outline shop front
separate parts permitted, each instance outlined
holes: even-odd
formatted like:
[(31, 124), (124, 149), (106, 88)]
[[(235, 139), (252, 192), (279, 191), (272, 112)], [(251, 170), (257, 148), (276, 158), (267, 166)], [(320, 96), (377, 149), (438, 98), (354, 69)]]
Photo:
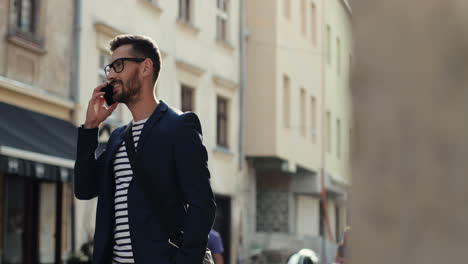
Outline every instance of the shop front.
[(2, 264), (25, 263), (61, 263), (69, 257), (73, 249), (73, 196), (72, 181), (76, 139), (76, 128), (71, 123), (12, 105), (0, 102), (0, 253), (0, 259)]

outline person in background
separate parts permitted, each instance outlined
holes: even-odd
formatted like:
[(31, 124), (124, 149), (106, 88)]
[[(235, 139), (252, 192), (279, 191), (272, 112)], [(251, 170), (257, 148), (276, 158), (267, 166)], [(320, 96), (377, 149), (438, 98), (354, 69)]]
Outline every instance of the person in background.
[(222, 239), (219, 233), (213, 229), (210, 230), (209, 237), (207, 247), (211, 250), (214, 260), (215, 264), (224, 264), (224, 260), (223, 256), (224, 250)]

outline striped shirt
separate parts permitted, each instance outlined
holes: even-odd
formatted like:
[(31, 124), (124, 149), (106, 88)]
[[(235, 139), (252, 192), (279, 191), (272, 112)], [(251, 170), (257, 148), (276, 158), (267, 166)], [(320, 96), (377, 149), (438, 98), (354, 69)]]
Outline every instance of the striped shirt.
[[(113, 160), (115, 183), (116, 190), (114, 197), (114, 205), (115, 217), (114, 234), (113, 257), (113, 263), (134, 263), (131, 239), (130, 234), (128, 214), (128, 208), (127, 199), (128, 189), (133, 177), (133, 173), (125, 146), (125, 142), (124, 140), (116, 153)], [(132, 131), (133, 138), (136, 150), (143, 127), (148, 118), (137, 122), (133, 122)]]

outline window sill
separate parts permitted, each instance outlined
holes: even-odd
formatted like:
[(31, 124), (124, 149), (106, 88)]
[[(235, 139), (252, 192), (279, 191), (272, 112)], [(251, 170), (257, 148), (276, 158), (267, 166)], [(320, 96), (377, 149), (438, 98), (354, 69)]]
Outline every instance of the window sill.
[(46, 50), (43, 45), (43, 41), (36, 37), (33, 37), (32, 35), (18, 31), (15, 31), (9, 34), (8, 33), (7, 39), (10, 43), (23, 48), (40, 55), (44, 55), (46, 52)]
[(231, 156), (234, 156), (234, 154), (229, 148), (222, 146), (218, 146), (220, 145), (216, 146), (213, 150), (214, 153), (219, 153)]
[(160, 0), (140, 0), (143, 2), (150, 6), (150, 7), (158, 13), (160, 13), (164, 10), (163, 9), (159, 1)]
[(221, 47), (226, 50), (230, 52), (233, 52), (235, 49), (233, 45), (229, 42), (227, 40), (217, 39), (216, 40), (216, 44), (220, 47)]
[(185, 19), (178, 18), (177, 20), (177, 24), (188, 31), (189, 31), (193, 34), (198, 34), (200, 31), (200, 29), (194, 25), (193, 24), (192, 22), (184, 20)]

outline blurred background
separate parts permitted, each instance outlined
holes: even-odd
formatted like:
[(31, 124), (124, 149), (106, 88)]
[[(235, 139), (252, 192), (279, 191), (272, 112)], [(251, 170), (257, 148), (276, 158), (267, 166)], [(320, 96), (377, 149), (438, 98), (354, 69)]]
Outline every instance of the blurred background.
[[(286, 263), (291, 255), (304, 248), (313, 250), (323, 264), (337, 261), (338, 246), (343, 243), (345, 230), (350, 224), (349, 202), (351, 181), (350, 152), (350, 139), (354, 132), (351, 110), (350, 74), (353, 63), (351, 21), (353, 16), (350, 0), (127, 0), (123, 1), (55, 0), (0, 0), (0, 263), (82, 263), (87, 261), (86, 252), (92, 247), (96, 201), (77, 201), (73, 195), (73, 171), (78, 126), (84, 123), (87, 105), (93, 89), (105, 79), (103, 67), (110, 63), (109, 40), (120, 34), (142, 34), (151, 37), (159, 46), (162, 56), (162, 68), (156, 91), (158, 97), (179, 110), (196, 112), (201, 119), (218, 210), (214, 228), (222, 237), (225, 263)], [(121, 106), (100, 126), (98, 155), (104, 148), (112, 130), (131, 121), (132, 117), (125, 105)]]

